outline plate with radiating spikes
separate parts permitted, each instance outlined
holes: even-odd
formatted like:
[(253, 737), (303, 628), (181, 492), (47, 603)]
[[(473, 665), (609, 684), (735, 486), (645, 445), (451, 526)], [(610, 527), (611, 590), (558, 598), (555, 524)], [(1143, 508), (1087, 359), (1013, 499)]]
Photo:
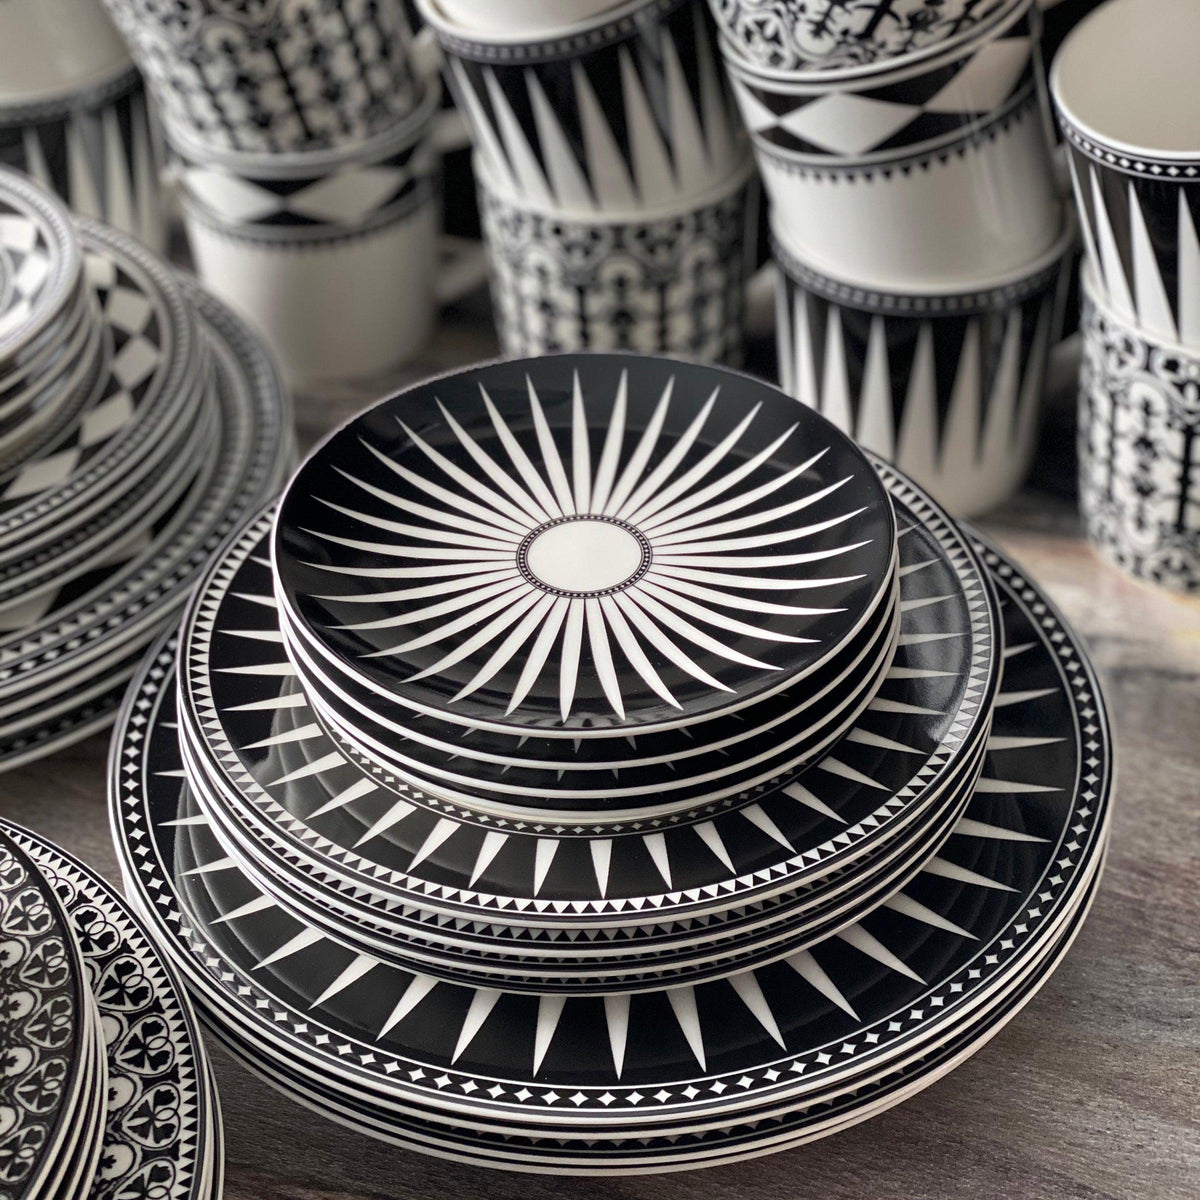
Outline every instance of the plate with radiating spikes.
[(573, 821), (493, 816), (420, 790), (328, 736), (281, 645), (268, 561), (262, 553), (267, 513), (232, 541), (197, 592), (184, 635), (183, 723), (199, 765), (234, 837), (275, 862), (275, 874), (367, 926), (409, 937), (433, 913), (446, 934), (477, 921), (514, 928), (585, 930), (585, 937), (628, 937), (628, 930), (678, 919), (700, 919), (789, 893), (817, 901), (826, 881), (922, 820), (952, 786), (986, 732), (999, 675), (1000, 641), (987, 574), (959, 531), (921, 491), (889, 468), (881, 467), (901, 514), (901, 644), (883, 685), (850, 734), (787, 788), (761, 788), (689, 811), (622, 820), (578, 814)]
[(210, 1018), (328, 1095), (373, 1107), (381, 1123), (414, 1114), (431, 1127), (554, 1139), (578, 1165), (603, 1169), (607, 1152), (588, 1148), (610, 1134), (627, 1139), (756, 1121), (851, 1090), (952, 1039), (1039, 967), (1079, 910), (1098, 867), (1107, 825), (1112, 762), (1105, 708), (1084, 651), (1052, 605), (1009, 561), (988, 548), (985, 558), (999, 591), (1007, 644), (1004, 680), (979, 784), (945, 845), (901, 891), (830, 939), (775, 963), (706, 983), (611, 995), (541, 994), (455, 984), (393, 965), (306, 922), (261, 890), (226, 852), (187, 790), (176, 719), (173, 644), (161, 645), (133, 690), (114, 750), (111, 801), (118, 850), (131, 890), (203, 1000)]
[(642, 356), (596, 354), (554, 356), (484, 365), (430, 381), (385, 400), (333, 434), (301, 467), (281, 501), (272, 547), (278, 600), (293, 634), (362, 688), (453, 724), (542, 737), (611, 739), (698, 724), (787, 690), (798, 698), (810, 676), (852, 636), (894, 584), (895, 522), (885, 489), (864, 454), (832, 425), (769, 385), (719, 368)]

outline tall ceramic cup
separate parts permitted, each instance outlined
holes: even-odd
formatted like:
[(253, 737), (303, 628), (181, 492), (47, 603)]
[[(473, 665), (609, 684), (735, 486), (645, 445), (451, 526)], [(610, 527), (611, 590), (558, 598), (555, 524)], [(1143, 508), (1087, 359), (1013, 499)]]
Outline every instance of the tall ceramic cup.
[(1086, 17), (1066, 38), (1052, 66), (1051, 88), (1068, 153), (1076, 201), (1095, 278), (1113, 311), (1157, 338), (1200, 346), (1200, 4), (1195, 0), (1111, 0)]

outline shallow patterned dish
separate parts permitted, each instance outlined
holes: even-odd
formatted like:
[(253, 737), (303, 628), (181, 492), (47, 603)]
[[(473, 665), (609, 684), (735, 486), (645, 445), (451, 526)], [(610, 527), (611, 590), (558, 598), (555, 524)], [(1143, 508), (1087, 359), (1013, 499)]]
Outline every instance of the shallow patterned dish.
[(0, 829), (31, 857), (55, 889), (74, 929), (98, 1008), (108, 1059), (108, 1097), (99, 1179), (88, 1200), (198, 1200), (210, 1194), (211, 1159), (223, 1153), (219, 1114), (214, 1114), (206, 1056), (183, 984), (121, 898), (86, 866), (30, 832), (0, 821)]
[(313, 453), (291, 482), (280, 507), (273, 546), (279, 600), (295, 633), (361, 685), (412, 708), (459, 724), (561, 737), (608, 737), (705, 721), (783, 690), (802, 690), (804, 678), (841, 645), (890, 587), (895, 525), (885, 491), (864, 455), (834, 427), (767, 384), (717, 368), (646, 357), (596, 354), (546, 357), (485, 365), (431, 381), (389, 398), (343, 427)]

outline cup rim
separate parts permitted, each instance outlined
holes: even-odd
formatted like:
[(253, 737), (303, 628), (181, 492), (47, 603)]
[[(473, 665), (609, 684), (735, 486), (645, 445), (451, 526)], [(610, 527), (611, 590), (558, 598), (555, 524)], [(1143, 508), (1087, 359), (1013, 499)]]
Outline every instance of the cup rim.
[(423, 21), (439, 34), (483, 47), (514, 47), (524, 45), (534, 46), (582, 37), (586, 41), (588, 34), (612, 23), (628, 19), (642, 8), (661, 7), (669, 10), (682, 4), (686, 0), (624, 0), (584, 21), (566, 24), (532, 34), (515, 31), (511, 33), (483, 33), (454, 22), (443, 13), (435, 0), (414, 0)]
[(970, 298), (1015, 287), (1049, 270), (1067, 258), (1077, 241), (1078, 225), (1073, 209), (1068, 204), (1061, 204), (1061, 228), (1051, 244), (1034, 258), (1017, 267), (982, 278), (968, 285), (930, 280), (913, 280), (901, 286), (888, 282), (851, 279), (818, 261), (805, 252), (797, 252), (788, 244), (786, 232), (776, 213), (771, 213), (770, 230), (773, 253), (779, 250), (799, 265), (841, 286), (884, 298), (932, 300), (948, 297)]
[(756, 161), (748, 145), (745, 154), (735, 169), (718, 183), (695, 194), (653, 207), (614, 209), (563, 207), (532, 201), (495, 181), (478, 149), (472, 152), (472, 166), (478, 187), (490, 193), (504, 203), (527, 212), (558, 219), (598, 225), (605, 224), (649, 224), (719, 203), (756, 177)]
[(891, 75), (906, 72), (920, 73), (942, 64), (931, 61), (943, 55), (950, 62), (975, 47), (975, 42), (983, 43), (992, 40), (1005, 22), (1011, 24), (1037, 7), (1037, 0), (1012, 0), (1007, 7), (1003, 5), (981, 24), (964, 31), (958, 35), (909, 53), (876, 60), (871, 63), (832, 68), (780, 68), (754, 63), (748, 59), (722, 26), (719, 30), (719, 42), (721, 53), (731, 73), (741, 76), (756, 76), (777, 85), (791, 84), (807, 91), (818, 91), (839, 83), (878, 86), (882, 80), (892, 82)]
[[(1110, 151), (1120, 157), (1157, 160), (1174, 164), (1200, 166), (1200, 139), (1194, 149), (1176, 150), (1159, 148), (1148, 144), (1138, 144), (1100, 132), (1074, 111), (1069, 93), (1064, 98), (1063, 75), (1070, 64), (1071, 44), (1092, 20), (1100, 16), (1109, 5), (1103, 5), (1098, 9), (1088, 14), (1068, 35), (1054, 58), (1048, 77), (1048, 86), (1060, 121), (1065, 129), (1092, 143), (1101, 151)], [(1200, 178), (1199, 172), (1192, 178)], [(1176, 179), (1182, 183), (1188, 180)]]
[(427, 137), (436, 118), (440, 102), (440, 86), (435, 76), (426, 82), (416, 106), (393, 126), (367, 138), (332, 147), (281, 152), (239, 150), (207, 145), (173, 123), (163, 114), (160, 118), (166, 140), (187, 166), (220, 166), (236, 173), (254, 174), (264, 178), (286, 178), (302, 175), (329, 173), (357, 162), (374, 162), (388, 153)]

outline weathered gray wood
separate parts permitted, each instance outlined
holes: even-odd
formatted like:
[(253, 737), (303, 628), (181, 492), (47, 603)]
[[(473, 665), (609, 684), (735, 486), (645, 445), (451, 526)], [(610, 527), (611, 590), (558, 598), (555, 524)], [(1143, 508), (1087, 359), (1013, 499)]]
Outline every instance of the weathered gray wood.
[[(229, 1200), (364, 1200), (368, 1197), (538, 1200), (562, 1195), (649, 1200), (704, 1193), (714, 1200), (956, 1200), (1193, 1200), (1200, 1195), (1200, 604), (1142, 587), (1101, 564), (1080, 540), (1069, 501), (1031, 492), (983, 525), (1042, 583), (1088, 640), (1107, 684), (1119, 746), (1119, 801), (1107, 874), (1090, 920), (1066, 962), (1024, 1012), (959, 1071), (910, 1102), (853, 1131), (783, 1155), (708, 1172), (615, 1181), (518, 1177), (450, 1164), (402, 1152), (344, 1131), (287, 1102), (215, 1050), (228, 1130)], [(113, 877), (104, 793), (106, 738), (99, 737), (0, 779), (0, 814), (36, 828)], [(308, 444), (375, 394), (495, 353), (478, 301), (454, 314), (419, 361), (375, 389), (348, 389), (299, 405), (299, 424)], [(1060, 446), (1046, 445), (1048, 462), (1058, 461)]]

